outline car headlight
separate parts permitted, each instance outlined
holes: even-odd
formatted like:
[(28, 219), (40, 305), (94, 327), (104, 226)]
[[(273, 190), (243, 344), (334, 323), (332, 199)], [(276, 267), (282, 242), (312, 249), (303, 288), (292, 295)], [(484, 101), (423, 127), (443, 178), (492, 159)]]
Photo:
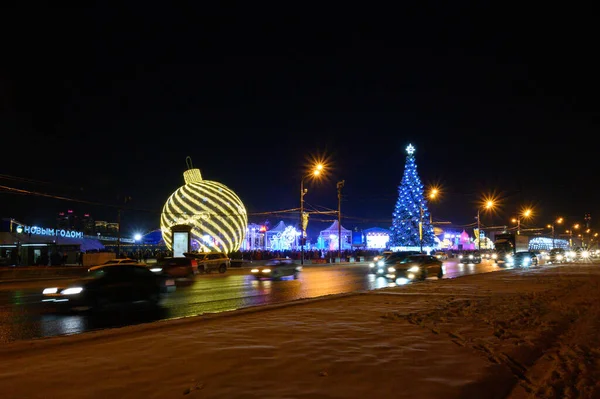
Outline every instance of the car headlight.
[(57, 287), (54, 287), (50, 288), (46, 288), (43, 290), (43, 294), (56, 294), (58, 292), (58, 288)]
[(512, 255), (507, 255), (506, 258), (508, 260), (512, 260), (513, 256), (512, 258)]
[(370, 264), (369, 262), (369, 267), (371, 268), (375, 267), (375, 263), (371, 262)]
[(393, 267), (390, 267), (386, 270), (388, 270), (388, 272), (392, 273), (396, 271), (397, 270)]
[(417, 266), (413, 266), (414, 267), (410, 267), (408, 270), (408, 272), (419, 272), (420, 268)]
[(256, 269), (251, 269), (251, 273), (258, 273), (259, 271), (259, 269), (254, 268)]
[(80, 293), (84, 290), (83, 289), (82, 287), (71, 287), (62, 291), (62, 294), (65, 295), (75, 295)]
[(563, 259), (563, 255), (560, 255), (560, 254), (556, 256), (557, 260), (562, 260)]
[(568, 252), (568, 256), (574, 258), (576, 255), (577, 254), (573, 251), (569, 251), (571, 252)]
[(583, 258), (588, 258), (590, 255), (591, 254), (587, 251), (582, 251), (581, 256)]
[(527, 258), (525, 258), (524, 260), (523, 258), (523, 263), (526, 264), (530, 263), (531, 259)]
[(265, 273), (270, 273), (271, 271), (271, 269), (270, 269), (266, 268), (268, 269), (263, 269), (262, 272)]
[(491, 258), (492, 256), (492, 259), (497, 259), (497, 254), (492, 254)]
[(475, 257), (473, 255), (469, 255), (469, 259), (473, 259)]
[(162, 271), (162, 268), (151, 268), (150, 271), (157, 273)]
[(459, 255), (459, 257), (457, 258), (462, 259), (463, 257), (463, 255)]
[(381, 267), (382, 266), (384, 266), (384, 262), (383, 260), (379, 260), (377, 263), (377, 265)]

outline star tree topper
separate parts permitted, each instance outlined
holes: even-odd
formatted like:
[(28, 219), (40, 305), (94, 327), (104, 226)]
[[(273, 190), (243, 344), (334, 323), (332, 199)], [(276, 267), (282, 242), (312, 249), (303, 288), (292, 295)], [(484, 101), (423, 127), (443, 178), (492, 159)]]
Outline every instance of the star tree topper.
[(407, 153), (410, 155), (411, 155), (415, 152), (415, 148), (411, 145), (413, 144), (409, 144), (406, 148)]

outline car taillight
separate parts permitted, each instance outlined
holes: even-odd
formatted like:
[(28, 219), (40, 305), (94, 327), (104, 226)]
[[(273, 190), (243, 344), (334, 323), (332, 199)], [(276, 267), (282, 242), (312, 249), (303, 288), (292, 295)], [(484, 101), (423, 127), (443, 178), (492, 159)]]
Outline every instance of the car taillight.
[(192, 260), (191, 263), (192, 266), (197, 267), (198, 265), (197, 261), (196, 260)]

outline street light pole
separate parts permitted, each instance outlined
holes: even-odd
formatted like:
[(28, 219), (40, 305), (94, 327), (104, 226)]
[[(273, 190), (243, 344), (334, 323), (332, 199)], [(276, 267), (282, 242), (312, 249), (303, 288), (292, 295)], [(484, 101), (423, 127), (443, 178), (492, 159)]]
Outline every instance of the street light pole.
[(304, 196), (308, 190), (304, 188), (304, 180), (308, 175), (302, 177), (301, 181), (300, 200), (300, 215), (301, 237), (300, 243), (301, 245), (301, 265), (304, 265), (305, 247), (305, 238), (306, 234), (304, 224)]
[(316, 177), (320, 176), (324, 168), (324, 164), (319, 163), (315, 165), (311, 173), (304, 175), (301, 179), (300, 202), (300, 214), (301, 238), (301, 265), (304, 265), (304, 261), (306, 238), (306, 232), (305, 228), (307, 224), (304, 212), (304, 196), (307, 192), (307, 189), (304, 188), (304, 180), (308, 177)]
[[(477, 210), (477, 222), (478, 246), (479, 252), (481, 249), (481, 236), (482, 238), (481, 230), (480, 215), (480, 211), (483, 207), (478, 207)], [(493, 210), (495, 206), (496, 205), (494, 200), (490, 198), (489, 198), (485, 201), (483, 209), (488, 211)]]

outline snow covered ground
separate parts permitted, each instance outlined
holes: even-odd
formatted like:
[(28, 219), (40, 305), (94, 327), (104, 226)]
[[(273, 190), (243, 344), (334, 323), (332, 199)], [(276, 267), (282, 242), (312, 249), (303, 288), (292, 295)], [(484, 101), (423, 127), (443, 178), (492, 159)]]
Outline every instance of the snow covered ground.
[(510, 270), (439, 281), (433, 280), (405, 286), (349, 295), (333, 296), (323, 300), (304, 300), (285, 305), (277, 305), (63, 337), (9, 343), (0, 348), (0, 397), (8, 398), (316, 398), (600, 398), (600, 267), (596, 265), (546, 266), (528, 271)]

